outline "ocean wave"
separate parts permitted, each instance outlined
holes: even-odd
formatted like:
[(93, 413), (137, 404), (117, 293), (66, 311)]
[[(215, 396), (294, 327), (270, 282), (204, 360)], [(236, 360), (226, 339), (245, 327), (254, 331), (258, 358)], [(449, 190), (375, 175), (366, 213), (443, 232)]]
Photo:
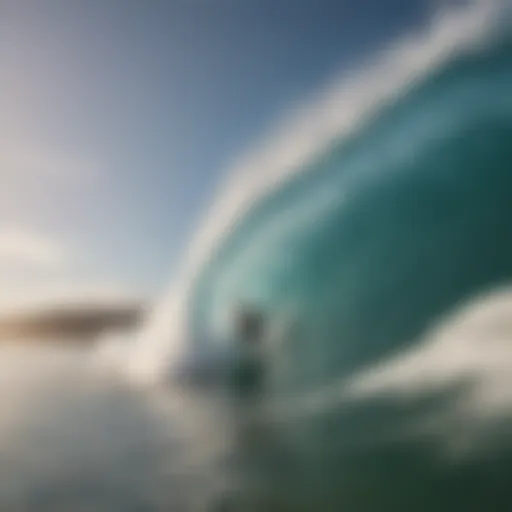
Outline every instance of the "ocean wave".
[(250, 301), (265, 311), (271, 323), (278, 323), (290, 307), (301, 320), (300, 336), (294, 335), (287, 356), (293, 369), (291, 380), (301, 385), (342, 375), (394, 351), (417, 337), (427, 325), (473, 292), (509, 278), (511, 257), (507, 229), (512, 207), (508, 205), (511, 180), (509, 172), (512, 102), (508, 93), (512, 84), (512, 51), (505, 30), (497, 30), (504, 2), (477, 2), (469, 6), (441, 12), (421, 34), (413, 34), (379, 54), (373, 64), (330, 87), (278, 129), (276, 135), (235, 167), (203, 226), (195, 236), (182, 271), (141, 333), (132, 355), (134, 369), (150, 375), (165, 374), (189, 344), (227, 336), (226, 319), (235, 304)]

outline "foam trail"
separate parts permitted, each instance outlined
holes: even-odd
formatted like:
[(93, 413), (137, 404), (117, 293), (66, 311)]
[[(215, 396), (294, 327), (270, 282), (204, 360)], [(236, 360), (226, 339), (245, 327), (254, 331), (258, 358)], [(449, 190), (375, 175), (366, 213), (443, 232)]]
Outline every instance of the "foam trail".
[(288, 395), (283, 399), (269, 400), (251, 412), (247, 419), (262, 418), (276, 422), (288, 422), (378, 398), (389, 397), (398, 401), (412, 400), (436, 391), (449, 389), (451, 385), (470, 380), (474, 385), (467, 388), (462, 400), (451, 408), (451, 415), (461, 415), (474, 424), (477, 420), (482, 428), (501, 416), (509, 414), (512, 398), (511, 386), (512, 350), (510, 339), (512, 335), (512, 290), (509, 286), (479, 296), (465, 304), (434, 327), (413, 347), (404, 353), (392, 356), (348, 378), (338, 379), (324, 386), (301, 393)]
[(293, 116), (279, 126), (273, 134), (251, 153), (234, 164), (203, 224), (192, 241), (182, 267), (168, 294), (158, 304), (139, 333), (129, 356), (128, 371), (145, 379), (157, 379), (166, 374), (184, 351), (188, 342), (187, 315), (188, 303), (196, 278), (240, 218), (260, 199), (304, 168), (304, 164), (327, 147), (332, 141), (351, 135), (382, 106), (401, 96), (408, 88), (456, 55), (485, 42), (493, 35), (493, 28), (501, 10), (508, 2), (490, 0), (473, 2), (463, 8), (447, 7), (439, 11), (430, 24), (419, 33), (404, 38), (377, 55), (372, 63), (349, 77), (336, 80), (309, 103), (295, 112)]

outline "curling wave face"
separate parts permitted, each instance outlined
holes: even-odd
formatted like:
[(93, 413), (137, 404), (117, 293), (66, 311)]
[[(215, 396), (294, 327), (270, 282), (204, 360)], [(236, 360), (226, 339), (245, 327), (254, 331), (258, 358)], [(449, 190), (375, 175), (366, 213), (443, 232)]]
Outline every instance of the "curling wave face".
[(203, 268), (191, 294), (190, 323), (192, 341), (228, 337), (227, 317), (235, 304), (248, 302), (264, 312), (269, 325), (278, 327), (293, 310), (293, 329), (280, 333), (288, 373), (280, 379), (295, 390), (349, 375), (413, 343), (430, 325), (473, 296), (512, 278), (512, 201), (512, 40), (503, 36), (450, 59), (351, 136), (334, 141), (320, 156), (304, 165), (303, 171), (253, 205)]

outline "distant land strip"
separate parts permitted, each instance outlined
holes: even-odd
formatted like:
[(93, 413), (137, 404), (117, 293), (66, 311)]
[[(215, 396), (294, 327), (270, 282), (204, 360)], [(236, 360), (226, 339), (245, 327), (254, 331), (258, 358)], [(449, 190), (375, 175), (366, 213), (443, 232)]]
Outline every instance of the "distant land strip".
[(49, 342), (90, 343), (104, 332), (133, 329), (141, 322), (145, 309), (140, 305), (121, 306), (80, 306), (52, 308), (36, 311), (0, 315), (0, 342), (13, 341)]

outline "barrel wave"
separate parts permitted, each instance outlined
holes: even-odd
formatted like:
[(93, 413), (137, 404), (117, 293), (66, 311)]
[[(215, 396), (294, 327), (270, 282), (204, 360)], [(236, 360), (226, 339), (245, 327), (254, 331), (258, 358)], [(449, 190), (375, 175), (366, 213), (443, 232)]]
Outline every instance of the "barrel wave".
[(282, 381), (296, 389), (347, 377), (411, 345), (432, 325), (473, 297), (512, 278), (512, 143), (512, 39), (503, 35), (451, 58), (382, 109), (350, 136), (336, 140), (283, 184), (253, 204), (202, 268), (191, 293), (189, 322), (192, 341), (200, 344), (230, 337), (226, 319), (237, 304), (250, 304), (263, 311), (270, 325), (278, 328), (292, 316), (291, 328), (283, 331), (279, 342), (286, 359), (288, 372)]

